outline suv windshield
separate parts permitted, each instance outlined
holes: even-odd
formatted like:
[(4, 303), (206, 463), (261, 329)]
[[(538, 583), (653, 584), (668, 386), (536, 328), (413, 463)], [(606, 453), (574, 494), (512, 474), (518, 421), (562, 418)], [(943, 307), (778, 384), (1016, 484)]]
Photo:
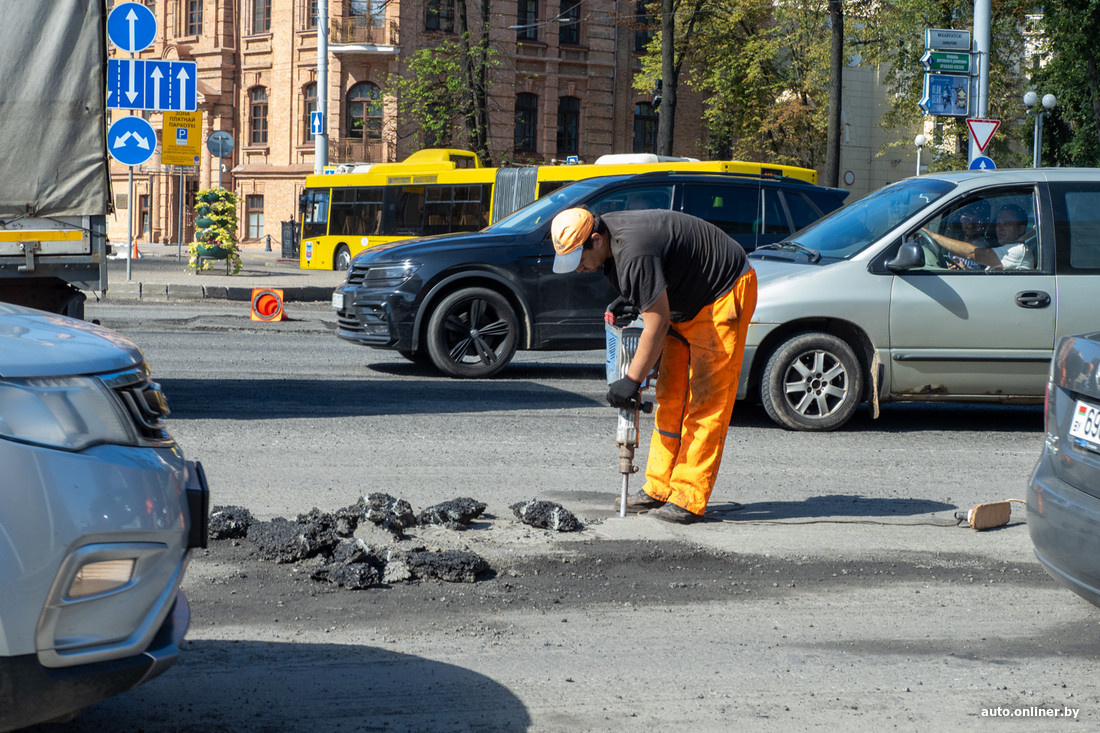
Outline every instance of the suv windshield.
[(932, 178), (921, 177), (905, 180), (878, 190), (854, 202), (795, 234), (783, 243), (764, 247), (783, 249), (792, 244), (792, 249), (812, 250), (825, 257), (844, 258), (852, 256), (879, 239), (888, 231), (918, 211), (928, 206), (954, 188), (956, 184)]
[(546, 222), (561, 210), (582, 200), (592, 192), (605, 186), (608, 181), (607, 176), (583, 180), (561, 188), (531, 203), (489, 226), (486, 230), (499, 234), (525, 232), (533, 229)]

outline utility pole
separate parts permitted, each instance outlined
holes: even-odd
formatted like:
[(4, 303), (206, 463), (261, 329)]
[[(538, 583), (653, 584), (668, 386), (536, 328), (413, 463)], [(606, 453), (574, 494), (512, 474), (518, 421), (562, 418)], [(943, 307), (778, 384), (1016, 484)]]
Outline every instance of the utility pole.
[[(988, 91), (989, 85), (990, 56), (991, 44), (991, 0), (975, 0), (974, 7), (973, 36), (973, 52), (978, 56), (978, 66), (976, 108), (972, 112), (978, 119), (988, 119), (989, 97)], [(982, 154), (972, 136), (970, 136), (968, 152), (968, 161), (972, 161)]]
[(319, 175), (328, 163), (328, 124), (327, 120), (328, 112), (328, 66), (329, 0), (319, 0), (318, 4), (317, 33), (317, 110), (322, 113), (321, 118), (323, 122), (320, 130), (314, 134), (315, 156), (315, 162), (314, 173)]

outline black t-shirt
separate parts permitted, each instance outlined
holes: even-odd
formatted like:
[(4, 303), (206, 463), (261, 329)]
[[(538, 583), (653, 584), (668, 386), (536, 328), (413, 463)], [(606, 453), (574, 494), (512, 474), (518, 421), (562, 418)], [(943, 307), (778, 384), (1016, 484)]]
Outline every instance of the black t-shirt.
[(605, 266), (605, 274), (623, 295), (642, 311), (651, 307), (663, 292), (667, 291), (672, 321), (679, 322), (693, 319), (701, 309), (729, 291), (738, 279), (750, 269), (746, 254), (737, 242), (719, 228), (697, 217), (669, 210), (630, 210), (607, 213), (601, 216), (610, 234), (610, 247), (613, 258)]

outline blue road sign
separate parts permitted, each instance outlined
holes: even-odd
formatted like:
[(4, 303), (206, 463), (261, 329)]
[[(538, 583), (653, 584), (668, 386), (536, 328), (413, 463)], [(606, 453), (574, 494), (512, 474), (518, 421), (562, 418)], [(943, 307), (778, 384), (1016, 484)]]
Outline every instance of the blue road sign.
[(995, 170), (996, 166), (993, 160), (986, 156), (977, 156), (970, 162), (969, 167), (970, 170)]
[(124, 2), (114, 7), (108, 15), (107, 24), (108, 38), (121, 50), (132, 53), (140, 52), (149, 46), (156, 37), (157, 29), (156, 19), (151, 10), (141, 3), (135, 2)]
[(125, 165), (132, 166), (140, 165), (149, 159), (155, 150), (157, 142), (155, 131), (149, 122), (138, 116), (127, 116), (116, 120), (110, 127), (108, 131), (108, 150), (116, 160)]
[(311, 128), (311, 134), (316, 135), (324, 133), (324, 113), (321, 111), (312, 111), (310, 120)]
[(196, 62), (125, 59), (110, 59), (108, 63), (107, 106), (111, 108), (143, 110), (178, 111), (195, 111), (197, 103), (196, 81), (197, 67)]
[(924, 95), (918, 104), (925, 113), (940, 116), (967, 116), (969, 107), (968, 101), (969, 83), (969, 77), (961, 75), (925, 73)]

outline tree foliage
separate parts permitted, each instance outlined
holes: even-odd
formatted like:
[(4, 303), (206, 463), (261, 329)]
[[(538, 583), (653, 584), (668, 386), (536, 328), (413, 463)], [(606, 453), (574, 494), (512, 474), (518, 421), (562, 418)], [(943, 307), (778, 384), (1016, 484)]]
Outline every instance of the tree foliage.
[[(973, 31), (973, 3), (960, 0), (890, 0), (882, 3), (854, 5), (848, 21), (859, 29), (854, 33), (853, 49), (859, 52), (865, 63), (886, 65), (885, 84), (890, 94), (890, 109), (883, 118), (883, 125), (903, 129), (917, 127), (923, 116), (918, 104), (924, 89), (924, 70), (920, 60), (925, 52), (923, 30), (929, 28), (949, 28)], [(1022, 119), (1022, 97), (1026, 87), (1022, 64), (1024, 57), (1024, 37), (1021, 32), (1031, 5), (1023, 0), (992, 0), (991, 45), (988, 102), (988, 117), (1001, 120), (1001, 126), (987, 151), (1002, 167), (1024, 165), (1030, 145), (1022, 147), (1026, 132)], [(931, 146), (930, 170), (966, 169), (968, 161), (969, 132), (963, 118), (937, 117)], [(887, 146), (909, 148), (912, 140), (904, 139)], [(971, 114), (977, 115), (976, 100), (972, 100)]]
[(1100, 94), (1098, 77), (1100, 62), (1100, 46), (1096, 43), (1100, 35), (1100, 0), (1063, 0), (1046, 4), (1040, 26), (1046, 63), (1033, 74), (1034, 88), (1040, 96), (1050, 93), (1057, 97), (1055, 112), (1044, 119), (1044, 141), (1043, 164), (1048, 165), (1083, 166), (1094, 167), (1100, 165)]
[[(461, 12), (457, 38), (444, 40), (438, 46), (416, 50), (405, 62), (403, 72), (388, 77), (387, 86), (398, 99), (399, 137), (412, 137), (416, 148), (431, 147), (453, 147), (471, 150), (477, 153), (485, 164), (493, 163), (489, 145), (489, 70), (499, 64), (498, 53), (489, 43), (488, 24), (480, 19), (475, 25), (476, 33), (465, 26), (466, 2), (460, 2), (455, 10)], [(488, 0), (480, 4), (483, 16), (488, 14)]]

